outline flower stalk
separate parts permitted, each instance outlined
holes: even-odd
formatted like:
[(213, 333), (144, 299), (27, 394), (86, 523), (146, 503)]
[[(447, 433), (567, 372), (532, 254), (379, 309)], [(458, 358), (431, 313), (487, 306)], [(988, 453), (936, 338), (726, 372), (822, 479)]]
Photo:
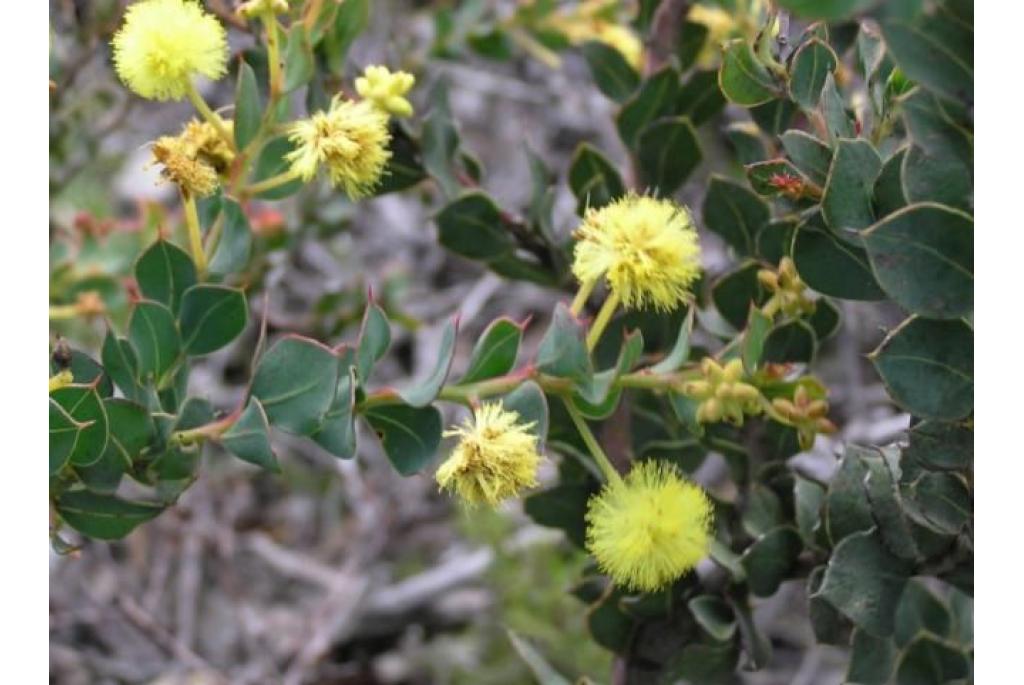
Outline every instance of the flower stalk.
[(206, 254), (203, 245), (197, 207), (194, 197), (190, 192), (182, 188), (180, 193), (184, 209), (190, 250), (198, 273), (201, 277), (205, 275), (207, 266)]

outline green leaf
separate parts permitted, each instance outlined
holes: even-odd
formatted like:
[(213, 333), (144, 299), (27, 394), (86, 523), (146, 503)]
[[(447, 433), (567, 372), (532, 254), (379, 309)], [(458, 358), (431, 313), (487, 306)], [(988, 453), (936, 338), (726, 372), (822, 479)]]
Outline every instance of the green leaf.
[(924, 631), (941, 638), (949, 637), (952, 625), (952, 618), (949, 610), (943, 601), (929, 590), (921, 578), (912, 578), (906, 585), (896, 610), (894, 638), (897, 645), (902, 648), (908, 646), (920, 632)]
[(931, 156), (937, 157), (943, 154), (949, 154), (961, 162), (968, 177), (973, 176), (973, 122), (965, 106), (961, 104), (941, 99), (922, 88), (914, 88), (901, 98), (899, 104), (905, 126), (914, 145), (922, 149)]
[(356, 453), (356, 439), (355, 414), (357, 380), (354, 367), (342, 362), (339, 380), (334, 399), (319, 428), (312, 437), (315, 442), (337, 458), (347, 459), (354, 457)]
[(855, 629), (853, 633), (851, 655), (845, 682), (854, 683), (861, 685), (885, 685), (890, 682), (894, 671), (897, 652), (891, 640), (886, 638), (876, 637), (860, 629)]
[(585, 545), (586, 531), (585, 515), (589, 499), (596, 489), (587, 483), (562, 483), (551, 488), (530, 495), (524, 499), (524, 511), (538, 525), (560, 529), (564, 531), (569, 540), (582, 549)]
[(973, 97), (974, 84), (973, 63), (974, 48), (973, 3), (969, 0), (944, 0), (926, 6), (924, 12), (909, 20), (892, 19), (881, 23), (882, 34), (891, 57), (908, 78), (949, 99), (964, 102), (970, 101)]
[(455, 174), (455, 156), (459, 146), (459, 138), (453, 123), (448, 101), (447, 84), (443, 79), (437, 82), (430, 95), (431, 109), (423, 124), (422, 142), (423, 164), (432, 178), (436, 180), (446, 198), (453, 199), (460, 193), (461, 185)]
[(883, 542), (893, 554), (909, 561), (915, 561), (919, 554), (910, 523), (906, 517), (894, 474), (887, 460), (881, 457), (872, 457), (864, 460), (868, 470), (864, 480), (864, 487)]
[(821, 531), (823, 506), (826, 500), (826, 489), (819, 483), (796, 475), (794, 482), (794, 503), (796, 527), (805, 545), (809, 547), (819, 547), (819, 535)]
[(862, 629), (877, 637), (887, 637), (893, 633), (895, 608), (909, 576), (911, 565), (890, 553), (885, 547), (876, 531), (864, 531), (849, 535), (837, 545), (828, 564), (818, 595), (830, 603)]
[(888, 335), (870, 357), (894, 401), (915, 415), (923, 418), (953, 420), (965, 417), (973, 411), (973, 330), (961, 320), (939, 321), (911, 317)]
[(943, 150), (936, 154), (932, 154), (913, 144), (903, 157), (901, 169), (902, 191), (908, 202), (935, 202), (971, 211), (973, 204), (973, 185), (971, 175), (972, 168), (963, 164), (950, 150)]
[(838, 63), (838, 59), (831, 47), (818, 39), (814, 38), (802, 44), (793, 55), (790, 68), (789, 92), (793, 100), (809, 111), (816, 107), (827, 75), (835, 72)]
[(530, 642), (522, 638), (512, 630), (507, 629), (507, 633), (515, 651), (528, 667), (538, 683), (542, 685), (571, 685), (570, 681), (561, 675)]
[(86, 487), (92, 491), (107, 494), (114, 494), (117, 490), (124, 473), (128, 472), (141, 457), (144, 450), (151, 446), (156, 436), (156, 430), (149, 411), (144, 407), (131, 401), (119, 398), (109, 398), (104, 401), (110, 431), (107, 445), (100, 459), (96, 462), (87, 466), (78, 466), (75, 470)]
[(763, 355), (765, 341), (772, 324), (771, 319), (758, 309), (752, 307), (748, 316), (747, 326), (743, 333), (743, 337), (741, 345), (741, 356), (745, 370), (749, 373), (754, 373), (760, 365)]
[(109, 327), (101, 349), (101, 360), (106, 371), (126, 398), (139, 402), (144, 402), (145, 395), (138, 378), (138, 356), (128, 339), (116, 337)]
[(221, 444), (238, 458), (276, 473), (281, 472), (270, 442), (268, 418), (259, 400), (253, 396), (238, 419), (220, 438)]
[(283, 92), (287, 94), (308, 83), (313, 77), (315, 70), (314, 58), (311, 44), (307, 35), (304, 22), (298, 21), (292, 23), (284, 50), (284, 75)]
[(811, 326), (802, 320), (797, 319), (776, 325), (770, 330), (764, 342), (763, 361), (770, 363), (812, 363), (817, 347), (817, 341), (815, 333)]
[(640, 82), (640, 76), (626, 60), (618, 50), (601, 41), (588, 41), (582, 45), (581, 49), (598, 89), (608, 97), (620, 103), (625, 101), (634, 93)]
[(825, 19), (829, 20), (844, 19), (866, 10), (880, 1), (878, 0), (779, 0), (779, 6), (803, 18), (810, 19)]
[[(71, 372), (75, 383), (81, 385), (95, 385), (98, 394), (103, 398), (110, 397), (113, 393), (113, 384), (111, 378), (104, 368), (90, 356), (80, 350), (72, 349), (71, 352), (69, 368)], [(51, 359), (50, 366), (50, 374), (56, 374), (60, 370), (57, 364)]]
[(776, 98), (766, 103), (752, 107), (749, 111), (755, 123), (764, 133), (773, 138), (780, 135), (785, 131), (792, 127), (794, 118), (799, 112), (799, 106), (787, 98)]
[(49, 474), (52, 476), (58, 473), (67, 463), (70, 457), (75, 451), (82, 436), (82, 432), (93, 424), (77, 421), (57, 402), (51, 397), (49, 401)]
[(489, 324), (475, 344), (467, 370), (458, 383), (466, 384), (504, 375), (514, 368), (523, 334), (525, 324), (519, 324), (506, 317), (500, 317)]
[(884, 163), (875, 184), (873, 195), (874, 199), (875, 215), (879, 217), (883, 217), (894, 212), (908, 204), (902, 185), (902, 176), (903, 162), (909, 148), (901, 148), (893, 153)]
[[(769, 156), (764, 137), (758, 128), (752, 123), (744, 121), (730, 124), (724, 128), (724, 133), (736, 156), (736, 160), (741, 164), (748, 164), (763, 160)], [(714, 87), (717, 89), (717, 82)]]
[(97, 539), (114, 540), (123, 538), (139, 525), (154, 518), (163, 511), (163, 507), (156, 504), (128, 501), (111, 496), (98, 494), (87, 491), (70, 491), (64, 493), (55, 504), (57, 511), (65, 522), (84, 535)]
[(922, 633), (904, 650), (897, 666), (895, 684), (900, 685), (929, 685), (935, 683), (946, 683), (969, 676), (970, 668), (967, 657), (964, 653), (933, 635)]
[(183, 343), (186, 353), (193, 356), (209, 354), (227, 345), (240, 335), (246, 326), (248, 315), (247, 301), (242, 291), (224, 286), (200, 284), (192, 287), (183, 296), (179, 320)]
[(761, 267), (759, 263), (752, 261), (747, 261), (734, 270), (722, 276), (712, 287), (712, 301), (718, 311), (727, 322), (737, 330), (744, 328), (751, 306), (760, 307), (768, 298), (756, 275)]
[(761, 536), (742, 554), (741, 562), (746, 571), (748, 584), (752, 592), (757, 596), (766, 597), (774, 595), (782, 581), (786, 579), (793, 570), (798, 556), (803, 549), (803, 544), (799, 535), (793, 527), (777, 527)]
[(591, 609), (587, 617), (587, 623), (592, 637), (596, 643), (607, 649), (620, 654), (625, 652), (628, 646), (636, 624), (634, 619), (620, 608), (618, 593), (613, 593), (602, 602)]
[(838, 330), (840, 323), (840, 315), (838, 310), (832, 302), (826, 298), (821, 298), (816, 301), (814, 313), (806, 320), (815, 332), (816, 340), (820, 343), (830, 337)]
[(841, 138), (854, 138), (856, 133), (854, 125), (846, 110), (842, 97), (839, 92), (832, 74), (827, 74), (825, 84), (822, 90), (819, 105), (824, 119), (830, 142), (834, 143)]
[(729, 101), (739, 105), (749, 107), (767, 102), (779, 95), (776, 83), (770, 72), (758, 59), (749, 43), (743, 39), (735, 39), (726, 43), (723, 47), (722, 63), (719, 72), (719, 86), (722, 92)]
[(973, 311), (973, 254), (974, 250), (973, 217), (958, 210), (935, 204), (926, 203), (910, 205), (888, 216), (864, 233), (864, 243), (879, 284), (899, 304), (913, 313), (935, 319), (953, 319), (968, 315)]
[(666, 374), (676, 371), (688, 360), (690, 353), (690, 338), (693, 328), (695, 309), (691, 307), (682, 322), (676, 339), (670, 352), (661, 360), (650, 367), (650, 371), (655, 374)]
[(679, 188), (696, 168), (703, 158), (697, 136), (690, 121), (683, 117), (656, 120), (640, 132), (637, 145), (637, 157), (645, 184), (658, 197), (669, 197)]
[(868, 530), (876, 524), (872, 516), (870, 503), (863, 485), (869, 471), (867, 460), (879, 455), (873, 450), (852, 445), (848, 445), (842, 460), (829, 485), (826, 500), (826, 528), (832, 544), (836, 545), (852, 534)]
[(251, 255), (253, 241), (251, 228), (247, 216), (238, 203), (229, 198), (224, 198), (222, 202), (222, 219), (224, 223), (221, 236), (209, 265), (209, 272), (214, 275), (222, 276), (241, 271), (247, 266)]
[(800, 171), (819, 186), (824, 186), (827, 182), (829, 170), (831, 166), (833, 153), (829, 147), (813, 136), (805, 132), (794, 129), (785, 132), (780, 138), (784, 150), (789, 158)]
[(756, 237), (756, 253), (765, 261), (771, 264), (778, 264), (784, 256), (789, 256), (797, 224), (793, 219), (781, 219), (770, 222), (761, 228)]
[(174, 313), (178, 311), (183, 293), (197, 282), (197, 276), (195, 266), (190, 256), (178, 247), (162, 239), (158, 239), (140, 256), (135, 265), (135, 276), (141, 293), (146, 298), (165, 305)]
[(301, 435), (311, 435), (317, 430), (334, 397), (338, 374), (337, 356), (330, 349), (313, 340), (290, 334), (279, 340), (266, 351), (259, 361), (252, 383), (252, 395), (260, 400), (271, 424), (289, 432)]
[(713, 639), (720, 642), (730, 641), (736, 633), (737, 627), (736, 619), (730, 606), (719, 597), (712, 595), (700, 595), (690, 600), (687, 605), (696, 622)]
[(814, 568), (808, 577), (807, 588), (808, 614), (816, 640), (820, 643), (846, 647), (849, 643), (851, 623), (827, 601), (817, 594), (823, 581), (826, 566), (819, 566)]
[(587, 380), (592, 376), (593, 370), (590, 357), (585, 344), (585, 327), (570, 311), (566, 305), (560, 302), (556, 307), (549, 327), (539, 345), (537, 353), (537, 366), (539, 371), (557, 377), (570, 378), (579, 382)]
[(684, 72), (693, 66), (704, 47), (709, 33), (708, 27), (701, 23), (684, 20), (680, 26), (676, 47), (676, 53), (680, 70)]
[(616, 386), (617, 379), (631, 370), (642, 354), (644, 346), (642, 335), (639, 330), (627, 333), (620, 350), (618, 359), (615, 367), (595, 374), (588, 382), (582, 382), (578, 390), (573, 393), (572, 400), (575, 407), (587, 418), (602, 419), (611, 415), (617, 407), (622, 388)]
[(647, 125), (657, 119), (671, 114), (680, 92), (680, 74), (673, 68), (667, 67), (645, 80), (633, 97), (624, 104), (616, 119), (617, 127), (621, 138), (628, 148), (635, 148), (640, 133)]
[(882, 168), (881, 158), (869, 142), (861, 139), (838, 139), (821, 203), (823, 216), (828, 226), (838, 237), (857, 244), (857, 232), (875, 223), (872, 198), (875, 182)]
[(388, 458), (396, 470), (403, 476), (410, 476), (422, 470), (436, 454), (441, 439), (442, 425), (440, 412), (432, 406), (421, 407), (417, 408), (402, 404), (380, 405), (366, 409), (363, 414), (377, 436)]
[(328, 65), (333, 73), (338, 74), (343, 72), (346, 61), (347, 52), (354, 41), (369, 24), (371, 4), (371, 0), (344, 0), (336, 10), (334, 21), (331, 27), (324, 37), (324, 43)]
[(689, 119), (695, 127), (711, 120), (723, 110), (726, 104), (726, 100), (719, 89), (717, 72), (713, 70), (696, 70), (682, 86), (679, 91), (676, 102), (675, 114)]
[(486, 260), (495, 259), (512, 251), (514, 244), (508, 233), (504, 229), (500, 210), (493, 200), (483, 191), (470, 191), (449, 204), (437, 215), (436, 220), (439, 230), (439, 239), (442, 245), (460, 255), (471, 259)]
[(772, 651), (772, 646), (770, 641), (753, 620), (752, 612), (744, 599), (742, 604), (730, 598), (730, 603), (737, 618), (740, 635), (741, 643), (747, 656), (747, 663), (745, 667), (751, 670), (758, 670), (764, 667), (771, 661)]
[(428, 176), (423, 166), (420, 144), (410, 134), (404, 125), (396, 121), (392, 121), (390, 128), (392, 138), (389, 147), (392, 154), (388, 161), (387, 166), (379, 184), (374, 190), (374, 196), (380, 196), (385, 194), (404, 190), (414, 186), (422, 181)]
[(577, 147), (570, 164), (568, 175), (568, 181), (574, 195), (577, 199), (577, 213), (582, 216), (587, 208), (600, 208), (625, 194), (625, 187), (617, 170), (598, 150), (588, 143), (582, 143)]
[(429, 375), (419, 383), (400, 392), (400, 396), (408, 404), (414, 407), (423, 407), (430, 404), (438, 395), (449, 373), (455, 350), (455, 344), (458, 325), (457, 317), (446, 324), (437, 347), (438, 360)]
[(363, 385), (368, 381), (373, 368), (377, 362), (386, 354), (391, 342), (391, 336), (390, 325), (384, 312), (375, 302), (371, 301), (366, 306), (360, 331), (356, 356), (356, 363), (357, 377)]
[(141, 377), (159, 380), (176, 365), (182, 352), (180, 336), (173, 315), (169, 309), (163, 305), (153, 301), (139, 301), (135, 306), (128, 324), (128, 337), (138, 354), (139, 370)]
[(236, 147), (240, 150), (244, 150), (256, 135), (260, 127), (263, 110), (256, 78), (254, 71), (244, 60), (240, 59), (238, 69), (238, 76), (235, 94), (235, 108), (233, 124), (233, 134)]
[(549, 424), (549, 409), (545, 395), (538, 385), (532, 381), (527, 381), (503, 398), (502, 402), (505, 409), (519, 414), (520, 421), (527, 424), (531, 423), (535, 424), (529, 431), (538, 436), (538, 447), (541, 448), (547, 439)]
[(923, 421), (912, 427), (909, 433), (909, 445), (904, 451), (904, 458), (920, 461), (926, 468), (944, 470), (965, 470), (973, 464), (974, 452), (974, 431), (960, 425), (933, 421)]
[[(269, 140), (263, 147), (258, 156), (253, 174), (253, 181), (257, 182), (266, 180), (288, 171), (291, 165), (286, 156), (296, 148), (286, 135)], [(261, 193), (256, 197), (266, 200), (277, 200), (293, 195), (302, 187), (303, 183), (302, 179), (296, 179)]]
[(722, 176), (713, 175), (709, 184), (702, 208), (703, 221), (708, 228), (720, 236), (741, 255), (751, 254), (754, 250), (754, 241), (758, 232), (770, 219), (770, 210), (768, 205), (752, 191)]
[(918, 512), (936, 529), (949, 536), (957, 535), (969, 521), (972, 515), (971, 491), (967, 484), (959, 474), (925, 472), (909, 488), (909, 496)]
[(734, 677), (739, 657), (738, 649), (733, 641), (721, 643), (705, 643), (695, 642), (687, 644), (678, 656), (671, 661), (667, 673), (672, 677), (681, 679), (685, 682), (712, 685), (731, 682)]
[(829, 231), (817, 225), (818, 220), (814, 219), (799, 226), (793, 238), (792, 255), (799, 274), (808, 286), (822, 294), (843, 299), (872, 301), (884, 299), (886, 295), (877, 284), (864, 250), (840, 240)]

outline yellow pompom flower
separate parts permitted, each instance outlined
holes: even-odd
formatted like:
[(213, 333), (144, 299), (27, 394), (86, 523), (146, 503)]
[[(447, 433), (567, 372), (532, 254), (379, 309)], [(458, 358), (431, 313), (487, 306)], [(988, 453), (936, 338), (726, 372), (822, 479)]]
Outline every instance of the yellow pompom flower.
[(473, 418), (465, 421), (462, 425), (444, 433), (446, 437), (459, 437), (459, 442), (449, 457), (437, 470), (436, 479), (440, 487), (455, 492), (470, 505), (485, 503), (494, 506), (504, 500), (517, 495), (524, 489), (537, 486), (537, 472), (541, 457), (538, 452), (536, 435), (529, 431), (535, 422), (521, 423), (518, 412), (506, 410), (500, 402), (485, 403), (475, 410)]
[(184, 193), (197, 197), (204, 197), (213, 193), (219, 185), (219, 178), (216, 169), (197, 154), (197, 149), (183, 136), (163, 136), (152, 145), (152, 152), (155, 162), (163, 166), (162, 175), (169, 181), (179, 186)]
[(225, 29), (212, 15), (206, 14), (198, 3), (181, 0), (143, 0), (132, 5), (127, 9), (123, 26), (115, 35), (112, 42), (115, 67), (119, 76), (129, 88), (144, 98), (158, 100), (171, 100), (184, 98), (192, 86), (191, 79), (198, 74), (215, 80), (225, 75), (228, 52)]
[(399, 71), (393, 73), (385, 66), (370, 65), (365, 70), (364, 75), (356, 79), (355, 86), (358, 93), (362, 98), (371, 102), (384, 111), (397, 117), (407, 117), (413, 114), (412, 104), (404, 97), (413, 86), (415, 82), (415, 77), (407, 72)]
[(588, 551), (594, 556), (601, 570), (609, 575), (617, 585), (631, 591), (652, 592), (664, 588), (696, 566), (707, 555), (712, 535), (713, 512), (710, 501), (700, 487), (686, 480), (672, 464), (649, 460), (635, 464), (629, 474), (606, 485), (602, 491), (590, 499), (586, 516), (587, 528), (586, 539)]
[[(194, 156), (212, 166), (219, 175), (227, 172), (235, 157), (234, 152), (225, 140), (209, 122), (192, 119), (185, 127), (179, 138), (189, 149)], [(232, 120), (227, 120), (222, 122), (228, 134), (233, 132), (233, 124)]]
[(321, 164), (325, 165), (331, 182), (335, 186), (342, 186), (352, 200), (367, 196), (380, 181), (391, 154), (388, 148), (391, 138), (388, 128), (388, 115), (367, 101), (353, 102), (335, 96), (327, 112), (318, 112), (310, 118), (295, 122), (290, 128), (289, 138), (297, 147), (285, 157), (291, 164), (291, 172), (306, 182), (314, 178)]
[(658, 310), (669, 311), (690, 298), (690, 288), (700, 275), (700, 247), (692, 219), (687, 209), (671, 201), (630, 194), (600, 209), (588, 209), (580, 226), (575, 233), (577, 241), (574, 252), (573, 273), (582, 284), (593, 284), (604, 275), (610, 289), (627, 308), (635, 309), (649, 304)]

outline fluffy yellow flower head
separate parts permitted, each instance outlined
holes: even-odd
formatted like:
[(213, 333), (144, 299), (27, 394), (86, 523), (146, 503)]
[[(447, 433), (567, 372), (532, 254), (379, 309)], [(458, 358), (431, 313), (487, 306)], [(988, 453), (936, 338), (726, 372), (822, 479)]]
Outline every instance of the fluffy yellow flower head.
[(176, 184), (185, 192), (197, 197), (204, 197), (213, 193), (219, 185), (219, 178), (216, 169), (197, 154), (197, 149), (183, 136), (162, 136), (152, 146), (154, 161), (162, 165), (162, 175), (169, 181)]
[[(231, 148), (225, 140), (210, 123), (193, 119), (186, 126), (179, 139), (193, 151), (193, 155), (210, 165), (220, 174), (225, 173), (233, 162), (235, 155)], [(231, 134), (233, 129), (233, 123), (230, 119), (222, 122), (227, 133)]]
[(413, 87), (416, 78), (407, 72), (401, 71), (392, 73), (386, 66), (379, 66), (371, 65), (366, 68), (363, 76), (356, 79), (355, 86), (358, 93), (361, 97), (373, 103), (386, 112), (398, 117), (407, 117), (413, 114), (412, 104), (403, 96)]
[(607, 484), (602, 491), (589, 500), (587, 514), (587, 548), (594, 557), (602, 571), (608, 574), (616, 584), (629, 590), (651, 592), (664, 588), (693, 568), (707, 554), (711, 539), (712, 507), (701, 488), (683, 478), (672, 464), (650, 460), (635, 464), (625, 479)]
[(367, 196), (381, 179), (391, 154), (387, 147), (391, 139), (388, 127), (388, 116), (368, 101), (353, 102), (335, 96), (327, 112), (318, 112), (310, 118), (293, 123), (289, 133), (290, 140), (296, 144), (296, 149), (287, 155), (292, 171), (307, 182), (313, 179), (322, 163), (327, 167), (328, 175), (333, 185), (343, 187), (351, 199)]
[(690, 297), (690, 287), (699, 276), (701, 270), (698, 238), (689, 211), (671, 201), (630, 194), (600, 209), (588, 209), (580, 226), (575, 233), (577, 240), (574, 253), (573, 273), (581, 283), (593, 283), (605, 275), (609, 287), (627, 308), (639, 308), (649, 303), (657, 310), (670, 311)]
[(214, 17), (205, 13), (199, 4), (182, 0), (143, 0), (130, 6), (126, 11), (124, 24), (113, 38), (114, 63), (118, 74), (129, 88), (144, 98), (158, 100), (181, 99), (186, 95), (194, 75), (200, 74), (212, 79), (220, 78), (225, 72), (228, 51), (225, 30)]
[(500, 402), (484, 404), (475, 410), (473, 418), (465, 421), (463, 425), (444, 433), (445, 437), (458, 436), (460, 441), (450, 456), (437, 470), (436, 479), (441, 488), (455, 491), (470, 505), (484, 503), (494, 506), (507, 498), (516, 496), (522, 489), (537, 486), (537, 471), (541, 458), (537, 449), (537, 436), (530, 432), (535, 422), (520, 423), (518, 412), (505, 410)]

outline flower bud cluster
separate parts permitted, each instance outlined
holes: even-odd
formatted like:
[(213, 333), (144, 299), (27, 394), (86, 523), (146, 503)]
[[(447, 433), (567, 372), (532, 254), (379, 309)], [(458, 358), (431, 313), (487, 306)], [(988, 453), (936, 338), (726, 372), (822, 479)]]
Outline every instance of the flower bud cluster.
[(797, 272), (793, 260), (789, 257), (783, 257), (779, 264), (778, 270), (762, 269), (757, 274), (759, 283), (772, 293), (768, 301), (762, 308), (765, 315), (772, 317), (779, 312), (791, 317), (807, 316), (814, 313), (816, 305), (815, 301), (809, 297), (807, 288)]
[(723, 366), (708, 356), (701, 363), (702, 379), (688, 382), (682, 388), (684, 394), (700, 401), (696, 417), (699, 423), (714, 423), (724, 420), (739, 426), (743, 425), (744, 415), (755, 415), (761, 412), (761, 393), (756, 387), (741, 380), (743, 376), (743, 368), (741, 360), (735, 358)]
[(824, 399), (812, 399), (804, 385), (799, 385), (794, 392), (793, 400), (778, 398), (772, 399), (772, 406), (785, 420), (789, 422), (797, 429), (800, 443), (802, 449), (809, 449), (813, 443), (816, 434), (829, 434), (835, 432), (836, 426), (827, 418), (828, 404)]

